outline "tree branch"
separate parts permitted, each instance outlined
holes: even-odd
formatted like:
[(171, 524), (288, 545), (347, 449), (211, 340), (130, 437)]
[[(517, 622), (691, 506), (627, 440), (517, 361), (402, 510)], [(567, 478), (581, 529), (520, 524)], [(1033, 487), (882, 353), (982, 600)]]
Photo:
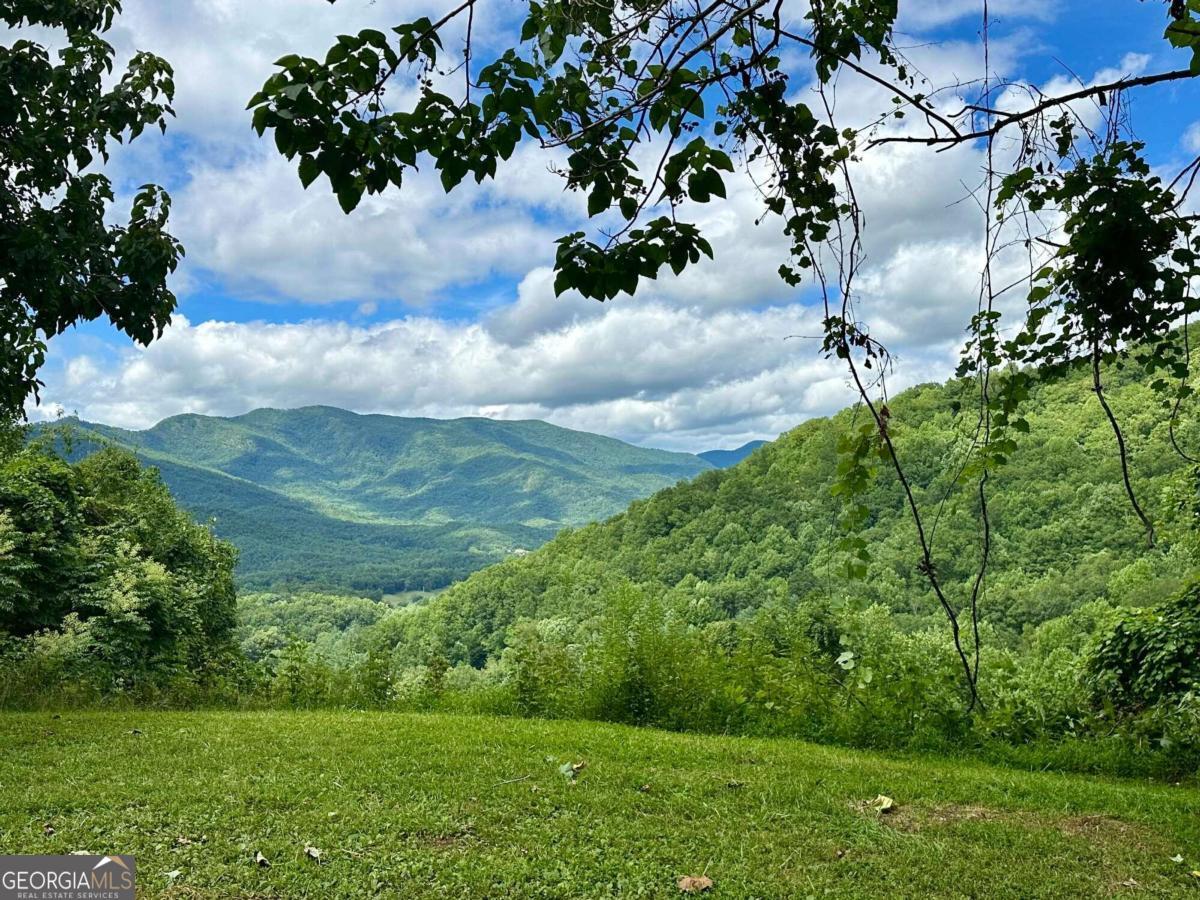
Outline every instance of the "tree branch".
[(985, 128), (970, 132), (926, 138), (906, 135), (898, 135), (879, 138), (871, 142), (868, 147), (892, 143), (908, 143), (929, 146), (940, 146), (944, 149), (962, 143), (994, 136), (1009, 126), (1039, 115), (1045, 111), (1100, 94), (1198, 77), (1191, 69), (1181, 69), (1133, 78), (1125, 78), (1105, 84), (1090, 86), (1071, 93), (1049, 98), (1026, 110), (999, 116), (994, 123)]

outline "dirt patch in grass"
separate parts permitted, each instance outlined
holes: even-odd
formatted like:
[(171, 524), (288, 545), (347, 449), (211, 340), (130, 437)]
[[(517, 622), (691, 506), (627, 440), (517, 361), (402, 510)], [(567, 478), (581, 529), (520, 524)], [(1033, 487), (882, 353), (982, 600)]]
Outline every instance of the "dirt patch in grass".
[(1083, 815), (1064, 818), (1053, 818), (1026, 811), (997, 809), (980, 805), (946, 804), (930, 807), (915, 805), (897, 804), (887, 811), (878, 810), (873, 801), (856, 801), (850, 805), (859, 813), (896, 830), (914, 832), (927, 828), (946, 827), (975, 822), (999, 822), (1020, 825), (1031, 828), (1055, 828), (1065, 835), (1082, 838), (1100, 847), (1116, 844), (1137, 847), (1145, 849), (1158, 843), (1153, 832), (1143, 826), (1105, 815)]
[(1103, 847), (1115, 844), (1148, 849), (1160, 843), (1155, 834), (1143, 826), (1131, 823), (1106, 815), (1083, 815), (1059, 820), (1056, 824), (1060, 831), (1066, 835), (1080, 837), (1099, 847)]
[(475, 840), (476, 836), (473, 829), (468, 826), (459, 830), (432, 834), (426, 833), (412, 836), (433, 849), (441, 851), (449, 851), (460, 847)]
[(999, 810), (983, 806), (951, 804), (947, 804), (930, 809), (927, 814), (927, 821), (931, 824), (940, 826), (979, 821), (1024, 821), (1027, 817), (1019, 812)]
[(859, 813), (874, 819), (884, 826), (904, 832), (915, 833), (927, 828), (948, 827), (969, 822), (1028, 822), (1032, 818), (1020, 812), (1007, 811), (974, 805), (946, 804), (933, 807), (923, 807), (898, 804), (888, 811), (882, 813), (876, 809), (871, 800), (851, 804)]

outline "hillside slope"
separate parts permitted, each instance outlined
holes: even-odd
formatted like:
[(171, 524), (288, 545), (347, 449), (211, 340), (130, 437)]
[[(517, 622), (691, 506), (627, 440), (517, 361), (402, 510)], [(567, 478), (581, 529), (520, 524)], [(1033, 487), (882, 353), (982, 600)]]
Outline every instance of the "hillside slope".
[[(520, 619), (584, 622), (599, 612), (609, 588), (632, 581), (646, 598), (679, 601), (691, 623), (734, 619), (773, 601), (886, 606), (910, 625), (943, 620), (921, 572), (914, 528), (895, 477), (885, 465), (864, 500), (871, 513), (860, 532), (873, 557), (865, 580), (846, 577), (847, 554), (839, 548), (841, 503), (832, 495), (840, 437), (850, 430), (855, 413), (849, 409), (834, 417), (806, 422), (731, 469), (713, 471), (634, 503), (621, 516), (562, 535), (534, 554), (484, 570), (444, 594), (406, 623), (407, 638), (415, 648), (418, 636), (438, 634), (449, 660), (478, 664), (505, 648), (510, 624)], [(984, 621), (1010, 635), (1105, 596), (1134, 605), (1153, 602), (1178, 586), (1186, 561), (1170, 552), (1171, 529), (1161, 529), (1161, 548), (1151, 553), (1123, 490), (1115, 440), (1084, 372), (1039, 388), (1028, 404), (1032, 431), (988, 489), (992, 536), (991, 566), (982, 605)], [(914, 387), (891, 400), (891, 427), (935, 543), (935, 563), (954, 603), (964, 603), (980, 557), (980, 527), (974, 480), (953, 484), (969, 449), (975, 420), (969, 383)], [(1177, 508), (1163, 490), (1188, 465), (1170, 449), (1165, 413), (1148, 387), (1117, 371), (1109, 376), (1108, 398), (1125, 425), (1135, 487), (1151, 515), (1162, 521)], [(1191, 413), (1177, 432), (1182, 447), (1200, 447), (1200, 429)]]
[(241, 549), (240, 580), (250, 586), (305, 584), (372, 592), (436, 588), (517, 550), (537, 547), (563, 527), (608, 517), (636, 498), (710, 468), (707, 463), (691, 455), (635, 447), (607, 437), (568, 430), (537, 421), (500, 421), (478, 418), (442, 420), (363, 415), (323, 406), (290, 410), (261, 409), (231, 419), (187, 414), (170, 418), (143, 432), (71, 420), (75, 454), (86, 453), (104, 441), (126, 447), (158, 469), (180, 503), (201, 519), (215, 518), (217, 533)]
[[(589, 723), (375, 713), (75, 713), (0, 715), (0, 740), (15, 750), (0, 756), (0, 829), (9, 853), (65, 853), (102, 844), (136, 855), (140, 897), (647, 897), (678, 898), (680, 877), (703, 874), (714, 882), (712, 897), (1079, 898), (1122, 893), (1195, 897), (1200, 829), (1197, 788), (1024, 772), (929, 756), (901, 759), (787, 741), (681, 735)], [(895, 811), (881, 816), (870, 804), (881, 793), (895, 800)], [(559, 766), (586, 763), (575, 778), (564, 777)], [(306, 845), (319, 849), (320, 863), (305, 855)], [(256, 851), (271, 865), (254, 865)]]

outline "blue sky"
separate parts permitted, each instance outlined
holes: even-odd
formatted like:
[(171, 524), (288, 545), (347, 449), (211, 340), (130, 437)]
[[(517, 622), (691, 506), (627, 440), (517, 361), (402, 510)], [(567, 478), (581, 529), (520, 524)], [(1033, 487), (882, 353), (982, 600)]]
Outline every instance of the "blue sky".
[[(337, 32), (401, 22), (443, 8), (436, 2), (288, 0), (130, 0), (110, 38), (122, 53), (151, 49), (175, 63), (179, 83), (178, 116), (165, 138), (148, 135), (115, 158), (110, 171), (126, 190), (149, 179), (163, 183), (174, 195), (174, 228), (189, 250), (175, 283), (180, 312), (164, 339), (147, 350), (136, 348), (101, 322), (81, 326), (54, 341), (39, 418), (63, 411), (134, 428), (180, 412), (234, 415), (258, 406), (338, 405), (364, 412), (538, 418), (656, 446), (697, 451), (776, 435), (806, 418), (831, 412), (850, 398), (842, 371), (818, 357), (812, 342), (785, 340), (789, 335), (817, 333), (819, 317), (804, 292), (790, 291), (773, 275), (786, 247), (771, 222), (754, 226), (761, 210), (748, 183), (731, 189), (730, 203), (696, 212), (718, 253), (714, 263), (605, 306), (551, 292), (553, 239), (584, 221), (579, 198), (563, 192), (546, 155), (525, 147), (514, 158), (511, 178), (446, 197), (425, 173), (346, 218), (321, 183), (304, 193), (289, 166), (250, 131), (244, 103), (284, 52), (321, 53)], [(943, 155), (898, 148), (869, 153), (856, 173), (868, 221), (868, 259), (861, 302), (878, 332), (900, 356), (897, 386), (948, 375), (977, 291), (982, 221), (962, 200), (980, 172), (978, 147)], [(996, 76), (1064, 91), (1079, 81), (1181, 67), (1187, 59), (1162, 39), (1166, 5), (1156, 0), (1077, 2), (993, 0), (992, 51)], [(981, 75), (979, 2), (901, 2), (901, 29), (912, 59), (938, 84)], [(1200, 96), (1195, 85), (1172, 84), (1138, 94), (1132, 123), (1166, 173), (1200, 151)], [(504, 36), (520, 6), (505, 0), (480, 7), (478, 27), (494, 43)], [(866, 115), (888, 98), (845, 84), (838, 98), (847, 116)]]

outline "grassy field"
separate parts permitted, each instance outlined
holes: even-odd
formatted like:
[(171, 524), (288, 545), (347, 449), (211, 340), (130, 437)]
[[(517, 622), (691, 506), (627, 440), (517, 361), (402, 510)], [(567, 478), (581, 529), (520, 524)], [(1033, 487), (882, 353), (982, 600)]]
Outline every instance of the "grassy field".
[[(1196, 788), (1020, 772), (954, 760), (888, 757), (788, 742), (688, 736), (592, 724), (368, 713), (81, 713), (0, 715), (0, 853), (120, 852), (137, 854), (141, 895), (155, 897), (516, 897), (679, 896), (678, 878), (704, 874), (714, 881), (714, 897), (1091, 897), (1115, 894), (1200, 897), (1200, 793)], [(895, 799), (895, 811), (880, 815), (869, 803), (881, 793)], [(561, 767), (587, 763), (573, 779)]]

